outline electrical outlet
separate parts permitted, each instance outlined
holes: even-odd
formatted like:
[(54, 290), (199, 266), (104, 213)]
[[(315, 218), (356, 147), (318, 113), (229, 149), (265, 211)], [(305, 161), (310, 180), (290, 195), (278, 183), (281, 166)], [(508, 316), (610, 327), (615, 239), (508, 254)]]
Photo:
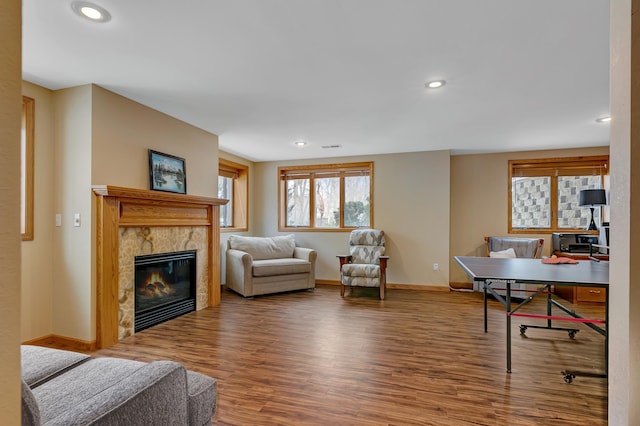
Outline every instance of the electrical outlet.
[(58, 213), (59, 214), (55, 214), (55, 226), (57, 227), (61, 227), (62, 225), (62, 215)]
[(439, 265), (438, 263), (434, 263), (433, 265), (433, 269), (434, 271), (438, 271), (439, 269)]

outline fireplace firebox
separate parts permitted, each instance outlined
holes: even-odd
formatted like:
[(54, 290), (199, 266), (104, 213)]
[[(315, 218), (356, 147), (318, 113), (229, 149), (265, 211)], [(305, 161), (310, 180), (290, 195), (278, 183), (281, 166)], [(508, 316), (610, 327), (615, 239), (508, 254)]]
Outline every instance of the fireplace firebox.
[(192, 311), (196, 311), (196, 250), (139, 256), (135, 257), (134, 265), (135, 277), (135, 305), (134, 330), (137, 332)]

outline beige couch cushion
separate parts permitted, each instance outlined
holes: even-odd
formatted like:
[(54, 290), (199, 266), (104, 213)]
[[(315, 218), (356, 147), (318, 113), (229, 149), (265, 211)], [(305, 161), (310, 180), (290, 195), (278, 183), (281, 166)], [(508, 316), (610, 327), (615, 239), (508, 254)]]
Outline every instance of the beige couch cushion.
[(228, 242), (230, 248), (246, 252), (250, 254), (254, 260), (289, 258), (293, 257), (295, 246), (295, 234), (272, 237), (251, 237), (234, 235), (230, 236)]
[(253, 264), (253, 269), (252, 273), (254, 277), (259, 277), (279, 275), (284, 275), (304, 273), (310, 272), (311, 268), (311, 263), (302, 259), (292, 258), (288, 258), (284, 259), (270, 259), (254, 261)]

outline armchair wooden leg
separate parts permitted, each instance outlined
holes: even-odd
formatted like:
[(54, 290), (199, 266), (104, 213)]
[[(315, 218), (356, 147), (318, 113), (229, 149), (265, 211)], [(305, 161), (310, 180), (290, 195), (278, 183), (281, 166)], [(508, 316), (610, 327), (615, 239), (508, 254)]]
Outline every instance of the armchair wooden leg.
[(345, 287), (341, 282), (340, 287), (340, 293), (341, 297), (344, 297)]
[(387, 256), (380, 256), (379, 260), (380, 270), (380, 300), (384, 300), (385, 295), (386, 279), (386, 270), (388, 258)]

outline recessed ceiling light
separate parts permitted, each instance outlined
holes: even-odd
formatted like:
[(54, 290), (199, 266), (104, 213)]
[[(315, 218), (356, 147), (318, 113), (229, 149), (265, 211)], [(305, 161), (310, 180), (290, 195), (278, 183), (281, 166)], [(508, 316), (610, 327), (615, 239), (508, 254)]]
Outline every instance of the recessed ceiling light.
[(75, 1), (71, 3), (71, 7), (74, 12), (80, 16), (93, 22), (98, 22), (102, 23), (107, 22), (111, 19), (111, 15), (107, 10), (100, 6), (90, 2), (84, 1)]
[(298, 147), (304, 147), (307, 143), (306, 141), (302, 140), (298, 140), (293, 143), (293, 144)]
[(434, 80), (436, 81), (431, 81), (426, 83), (425, 86), (426, 88), (433, 89), (439, 88), (445, 85), (445, 80)]
[(597, 118), (595, 121), (599, 123), (609, 122), (611, 121), (611, 117), (609, 116), (604, 116), (606, 117)]

